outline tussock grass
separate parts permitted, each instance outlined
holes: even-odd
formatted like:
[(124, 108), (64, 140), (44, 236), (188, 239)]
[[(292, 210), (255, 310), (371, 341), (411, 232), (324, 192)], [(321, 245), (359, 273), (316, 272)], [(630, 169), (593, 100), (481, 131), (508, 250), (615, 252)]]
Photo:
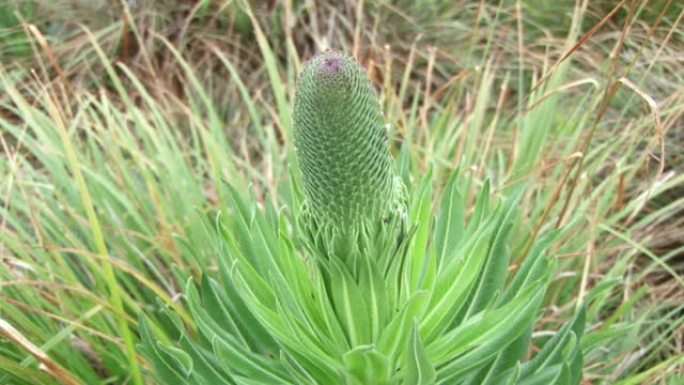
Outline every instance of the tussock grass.
[[(455, 169), (460, 168), (466, 207), (471, 208), (486, 179), (503, 196), (522, 183), (529, 185), (519, 207), (525, 226), (513, 233), (516, 270), (534, 237), (562, 226), (557, 273), (544, 300), (545, 312), (534, 337), (540, 346), (568, 318), (582, 299), (588, 300), (584, 376), (594, 383), (675, 383), (682, 375), (682, 242), (682, 115), (684, 111), (682, 9), (676, 2), (625, 1), (607, 8), (602, 2), (504, 2), (500, 5), (452, 1), (344, 2), (291, 1), (271, 5), (240, 2), (140, 2), (136, 7), (108, 6), (109, 2), (55, 2), (49, 4), (22, 2), (18, 17), (2, 19), (0, 41), (19, 48), (0, 51), (1, 210), (0, 227), (0, 384), (148, 383), (147, 363), (134, 351), (139, 339), (138, 313), (144, 312), (152, 330), (172, 342), (177, 336), (161, 309), (173, 309), (192, 332), (196, 327), (181, 292), (188, 278), (217, 273), (216, 249), (202, 224), (218, 212), (230, 215), (228, 184), (274, 207), (297, 206), (289, 168), (293, 161), (290, 111), (296, 73), (313, 52), (332, 46), (355, 54), (370, 70), (390, 122), (396, 152), (405, 144), (406, 181), (413, 186), (430, 169), (437, 195)], [(562, 15), (560, 24), (546, 15)]]

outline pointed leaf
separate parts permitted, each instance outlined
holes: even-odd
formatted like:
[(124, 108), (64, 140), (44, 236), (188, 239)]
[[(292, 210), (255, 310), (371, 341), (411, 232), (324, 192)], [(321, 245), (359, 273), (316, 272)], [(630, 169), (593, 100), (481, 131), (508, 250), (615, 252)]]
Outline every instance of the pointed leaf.
[(418, 328), (418, 323), (414, 322), (413, 332), (409, 341), (409, 345), (407, 351), (407, 359), (405, 381), (406, 384), (424, 385), (430, 385), (435, 383), (436, 376), (436, 372), (434, 367), (427, 355), (421, 340)]

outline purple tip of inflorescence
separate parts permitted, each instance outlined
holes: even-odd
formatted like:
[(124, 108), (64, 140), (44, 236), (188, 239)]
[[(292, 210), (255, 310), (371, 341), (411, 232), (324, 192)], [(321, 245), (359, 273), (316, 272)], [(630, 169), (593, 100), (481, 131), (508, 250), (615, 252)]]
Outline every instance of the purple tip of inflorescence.
[(333, 75), (337, 73), (342, 70), (344, 64), (340, 58), (334, 57), (326, 58), (320, 66), (320, 71), (322, 75), (328, 76)]

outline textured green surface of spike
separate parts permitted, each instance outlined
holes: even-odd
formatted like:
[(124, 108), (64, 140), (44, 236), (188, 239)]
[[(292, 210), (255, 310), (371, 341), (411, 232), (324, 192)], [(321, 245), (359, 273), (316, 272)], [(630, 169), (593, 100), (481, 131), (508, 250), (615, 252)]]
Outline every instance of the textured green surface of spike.
[(401, 188), (395, 174), (393, 161), (389, 149), (386, 123), (378, 100), (367, 73), (353, 58), (337, 51), (327, 51), (313, 57), (305, 66), (298, 80), (294, 112), (295, 145), (302, 172), (307, 202), (306, 210), (316, 226), (330, 226), (337, 232), (347, 232), (357, 230), (367, 224), (387, 222), (395, 212)]

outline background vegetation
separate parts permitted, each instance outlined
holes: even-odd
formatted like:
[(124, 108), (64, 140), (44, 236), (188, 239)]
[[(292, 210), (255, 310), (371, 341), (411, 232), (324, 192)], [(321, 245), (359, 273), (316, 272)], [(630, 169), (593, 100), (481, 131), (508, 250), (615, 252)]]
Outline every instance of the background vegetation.
[(145, 313), (157, 332), (172, 341), (176, 337), (161, 310), (172, 307), (191, 330), (196, 328), (181, 292), (188, 278), (217, 273), (215, 244), (209, 243), (202, 219), (219, 211), (230, 216), (228, 184), (266, 205), (293, 207), (291, 108), (296, 73), (314, 52), (331, 47), (352, 53), (369, 69), (390, 122), (395, 151), (406, 143), (410, 182), (430, 171), (438, 194), (451, 174), (459, 168), (469, 208), (487, 179), (495, 192), (505, 195), (521, 183), (529, 184), (520, 206), (526, 227), (514, 232), (516, 255), (524, 256), (532, 238), (556, 227), (566, 229), (556, 250), (558, 267), (535, 338), (540, 343), (569, 318), (580, 301), (588, 301), (585, 370), (585, 383), (681, 383), (684, 376), (683, 176), (684, 110), (684, 9), (678, 1), (411, 1), (182, 1), (16, 0), (0, 4), (0, 335), (0, 384), (103, 384), (150, 383), (149, 365), (138, 353), (140, 312)]

